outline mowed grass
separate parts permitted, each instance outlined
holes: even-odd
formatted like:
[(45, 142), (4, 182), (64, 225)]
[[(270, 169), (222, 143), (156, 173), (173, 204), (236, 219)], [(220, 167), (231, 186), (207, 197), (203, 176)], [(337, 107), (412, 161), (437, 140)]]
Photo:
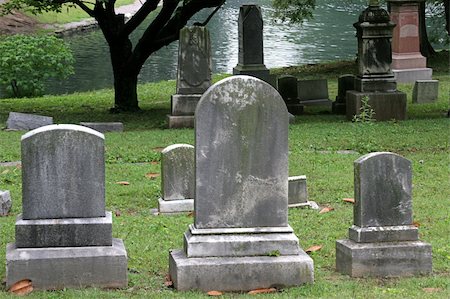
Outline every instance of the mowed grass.
[[(53, 12), (53, 11), (41, 13), (41, 14), (34, 15), (28, 12), (25, 13), (32, 17), (41, 23), (48, 24), (63, 24), (73, 22), (80, 21), (84, 19), (90, 18), (90, 16), (80, 8), (72, 5), (64, 4), (62, 7), (61, 12)], [(134, 0), (116, 0), (116, 7), (117, 7), (134, 3)], [(93, 5), (88, 4), (91, 8)]]
[[(411, 102), (412, 84), (400, 84), (398, 88), (408, 94), (408, 120), (358, 124), (346, 121), (344, 117), (320, 108), (308, 109), (289, 126), (289, 175), (307, 175), (309, 198), (323, 207), (327, 206), (335, 208), (331, 212), (320, 214), (316, 210), (294, 209), (289, 210), (289, 223), (294, 229), (304, 250), (313, 245), (323, 245), (322, 250), (313, 253), (315, 276), (315, 284), (281, 290), (276, 294), (260, 295), (265, 298), (450, 298), (450, 219), (449, 212), (450, 196), (449, 173), (449, 119), (444, 116), (449, 108), (450, 75), (444, 71), (437, 71), (434, 77), (440, 81), (439, 99), (436, 103), (417, 105)], [(170, 249), (182, 248), (182, 235), (194, 218), (188, 215), (168, 216), (152, 216), (151, 209), (157, 207), (157, 200), (160, 195), (160, 178), (150, 179), (145, 174), (160, 172), (160, 149), (174, 143), (194, 143), (193, 129), (170, 130), (165, 128), (166, 115), (170, 108), (170, 95), (175, 92), (175, 81), (139, 85), (141, 113), (129, 114), (110, 114), (106, 112), (113, 104), (113, 90), (105, 90), (62, 96), (50, 96), (32, 99), (0, 99), (0, 123), (4, 124), (10, 111), (22, 112), (53, 116), (55, 123), (78, 123), (82, 121), (120, 121), (124, 123), (125, 133), (106, 133), (106, 209), (113, 211), (113, 236), (124, 240), (129, 256), (129, 285), (123, 290), (82, 289), (32, 293), (32, 298), (126, 298), (130, 297), (167, 298), (200, 298), (208, 296), (200, 292), (178, 292), (165, 286), (164, 281), (168, 271), (168, 254)], [(420, 239), (433, 245), (433, 274), (426, 276), (403, 278), (374, 278), (354, 279), (335, 272), (335, 240), (347, 238), (348, 228), (352, 223), (352, 205), (341, 200), (353, 196), (353, 161), (362, 155), (373, 151), (389, 151), (399, 153), (412, 161), (414, 221), (419, 225)], [(0, 189), (11, 190), (14, 205), (11, 215), (0, 218), (0, 278), (5, 276), (5, 247), (7, 242), (14, 242), (14, 224), (16, 215), (21, 212), (21, 169), (16, 167), (0, 167)], [(20, 138), (23, 132), (0, 131), (0, 162), (20, 160)], [(299, 74), (299, 76), (318, 76), (329, 79), (330, 98), (335, 98), (337, 91), (337, 75), (322, 70), (333, 68), (332, 64), (319, 66), (313, 72)], [(226, 293), (225, 298), (253, 298), (250, 294)], [(339, 154), (337, 150), (353, 150), (359, 154)], [(0, 297), (9, 297), (3, 286)], [(118, 185), (118, 181), (128, 181), (129, 185)]]

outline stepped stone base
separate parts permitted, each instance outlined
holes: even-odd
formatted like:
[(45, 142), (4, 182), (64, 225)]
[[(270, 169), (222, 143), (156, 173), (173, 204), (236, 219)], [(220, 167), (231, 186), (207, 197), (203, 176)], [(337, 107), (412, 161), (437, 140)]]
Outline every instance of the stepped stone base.
[(338, 272), (349, 275), (353, 277), (387, 277), (408, 276), (431, 273), (432, 269), (432, 250), (431, 245), (420, 241), (394, 242), (364, 243), (359, 243), (347, 239), (336, 241), (336, 268)]
[(107, 246), (75, 247), (55, 248), (17, 248), (14, 243), (8, 243), (6, 250), (6, 286), (8, 288), (18, 281), (25, 279), (31, 280), (32, 284), (35, 289), (46, 290), (61, 289), (69, 287), (74, 288), (82, 288), (88, 286), (107, 288), (121, 288), (127, 286), (127, 254), (122, 240), (118, 239), (113, 239), (113, 246)]
[(165, 200), (161, 198), (159, 198), (158, 203), (158, 212), (161, 214), (168, 214), (179, 213), (192, 212), (194, 209), (194, 199), (190, 199), (170, 200)]
[(314, 279), (313, 261), (307, 254), (302, 251), (299, 255), (280, 256), (276, 257), (266, 256), (224, 257), (187, 258), (185, 253), (181, 250), (175, 250), (170, 253), (169, 260), (169, 272), (176, 289), (180, 291), (185, 291), (193, 289), (205, 291), (217, 290), (222, 291), (246, 291), (259, 288), (282, 287), (296, 286), (307, 283), (313, 283)]

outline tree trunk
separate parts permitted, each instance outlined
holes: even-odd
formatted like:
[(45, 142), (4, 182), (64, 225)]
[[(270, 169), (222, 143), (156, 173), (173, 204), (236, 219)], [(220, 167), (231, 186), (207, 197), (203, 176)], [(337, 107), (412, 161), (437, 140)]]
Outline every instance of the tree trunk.
[(132, 55), (132, 46), (131, 41), (127, 38), (123, 39), (110, 41), (109, 42), (114, 79), (115, 99), (115, 104), (111, 111), (112, 112), (135, 111), (139, 111), (137, 92), (137, 80), (140, 69), (140, 67), (137, 68), (130, 64), (130, 58)]
[(420, 50), (423, 56), (428, 57), (436, 53), (434, 49), (429, 41), (427, 33), (426, 24), (426, 20), (425, 9), (426, 5), (425, 2), (420, 2), (419, 5), (419, 32), (420, 46)]

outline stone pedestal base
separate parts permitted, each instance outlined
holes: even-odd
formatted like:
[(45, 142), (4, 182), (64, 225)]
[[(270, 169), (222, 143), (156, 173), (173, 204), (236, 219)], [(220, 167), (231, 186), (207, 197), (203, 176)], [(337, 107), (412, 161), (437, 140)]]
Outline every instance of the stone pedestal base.
[(332, 103), (332, 113), (337, 114), (345, 115), (346, 113), (346, 103), (344, 102), (336, 101)]
[(304, 109), (304, 105), (298, 104), (294, 104), (286, 103), (287, 108), (289, 113), (293, 114), (294, 115), (299, 115), (303, 114)]
[(394, 119), (399, 120), (406, 120), (406, 106), (407, 98), (406, 93), (397, 91), (393, 92), (368, 92), (348, 91), (346, 98), (346, 118), (351, 121), (355, 114), (359, 114), (361, 106), (361, 99), (365, 96), (369, 96), (369, 104), (375, 112), (375, 119), (378, 121), (385, 121)]
[(418, 80), (431, 80), (432, 78), (432, 69), (430, 68), (417, 68), (413, 69), (394, 69), (392, 70), (398, 83), (412, 83)]
[(264, 64), (250, 65), (242, 65), (238, 64), (234, 69), (233, 67), (233, 75), (247, 75), (255, 77), (260, 79), (272, 85), (273, 87), (274, 81), (272, 77), (271, 79), (270, 72), (267, 68), (266, 68)]
[(165, 200), (161, 198), (159, 198), (158, 203), (158, 212), (161, 214), (170, 214), (179, 213), (192, 212), (194, 209), (194, 199), (190, 199), (170, 200)]
[(194, 126), (195, 120), (194, 115), (188, 116), (179, 116), (167, 115), (168, 124), (168, 128), (194, 128)]
[(358, 243), (348, 240), (338, 240), (336, 243), (336, 268), (338, 272), (349, 275), (353, 277), (362, 277), (373, 276), (371, 277), (408, 276), (431, 273), (432, 269), (432, 250), (431, 245), (420, 241), (394, 242), (364, 243)]
[(182, 250), (175, 250), (170, 253), (169, 260), (169, 273), (176, 289), (182, 291), (194, 289), (205, 291), (217, 290), (222, 291), (246, 291), (259, 288), (282, 287), (296, 286), (307, 283), (313, 283), (314, 279), (313, 261), (307, 254), (302, 251), (299, 255), (280, 256), (276, 257), (266, 256), (222, 257), (188, 258)]
[(62, 289), (67, 287), (76, 288), (82, 288), (88, 286), (111, 288), (119, 288), (127, 286), (127, 254), (122, 240), (118, 239), (113, 239), (112, 246), (73, 247), (57, 248), (17, 248), (14, 243), (8, 243), (6, 250), (6, 284), (8, 288), (18, 281), (25, 279), (31, 280), (34, 288), (42, 290)]

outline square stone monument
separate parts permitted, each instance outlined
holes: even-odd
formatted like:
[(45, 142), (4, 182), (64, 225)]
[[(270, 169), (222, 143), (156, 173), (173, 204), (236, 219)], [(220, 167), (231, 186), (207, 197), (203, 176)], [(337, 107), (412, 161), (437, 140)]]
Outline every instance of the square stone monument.
[(10, 112), (6, 123), (7, 129), (12, 130), (22, 130), (26, 131), (35, 129), (44, 126), (53, 124), (53, 118), (48, 116), (44, 116), (32, 114), (23, 113), (15, 112)]
[(6, 286), (10, 287), (19, 280), (30, 279), (35, 289), (49, 289), (76, 288), (88, 286), (116, 288), (127, 286), (127, 254), (122, 240), (112, 238), (112, 212), (105, 212), (105, 177), (104, 154), (104, 135), (87, 127), (72, 125), (50, 125), (33, 130), (22, 136), (21, 146), (22, 156), (22, 191), (23, 213), (18, 215), (15, 227), (15, 243), (8, 243), (6, 251)]
[(204, 27), (196, 26), (186, 27), (180, 30), (177, 78), (176, 94), (171, 96), (171, 113), (168, 117), (168, 124), (169, 128), (185, 128), (194, 126), (194, 113), (198, 102), (201, 96), (211, 85), (211, 74), (212, 70), (210, 38), (208, 29)]
[(305, 175), (299, 176), (293, 176), (288, 178), (288, 208), (306, 207), (310, 207), (314, 209), (318, 209), (318, 204), (313, 201), (308, 201), (307, 183), (307, 179)]
[(313, 282), (313, 260), (299, 247), (299, 242), (288, 222), (288, 123), (287, 110), (279, 93), (268, 84), (256, 78), (247, 76), (233, 76), (217, 83), (203, 95), (196, 110), (195, 137), (195, 159), (196, 174), (194, 222), (184, 235), (184, 248), (180, 250), (171, 250), (169, 260), (169, 271), (175, 288), (179, 290), (196, 289), (200, 290), (241, 291), (279, 286), (294, 286)]
[(421, 54), (420, 49), (419, 24), (419, 4), (426, 0), (387, 0), (390, 7), (390, 13), (391, 21), (396, 24), (393, 32), (392, 51), (392, 68), (398, 82), (405, 83), (411, 83), (417, 80), (432, 80), (432, 69), (426, 67), (427, 62), (425, 57)]
[(329, 98), (328, 87), (328, 83), (326, 79), (312, 79), (310, 80), (298, 80), (298, 94), (301, 104), (307, 106), (331, 106), (332, 102)]
[(347, 91), (346, 100), (346, 118), (351, 121), (360, 111), (362, 98), (366, 96), (369, 97), (368, 103), (375, 112), (375, 119), (378, 121), (383, 121), (395, 119), (400, 120), (406, 119), (406, 103), (407, 99), (405, 93), (397, 91), (395, 77), (391, 69), (392, 56), (391, 45), (392, 31), (395, 26), (390, 20), (389, 15), (386, 10), (382, 9), (377, 0), (372, 0), (369, 7), (360, 14), (358, 23), (353, 24), (357, 31), (358, 45), (358, 63), (359, 73), (355, 80), (355, 90)]
[(272, 79), (269, 71), (264, 64), (263, 39), (263, 21), (260, 7), (256, 5), (241, 5), (238, 20), (238, 31), (239, 45), (238, 64), (233, 70), (233, 75), (247, 75), (256, 77), (268, 83), (272, 83)]
[(195, 164), (194, 160), (195, 152), (193, 145), (183, 144), (175, 144), (165, 148), (161, 153), (161, 197), (158, 202), (158, 209), (159, 213), (164, 214), (190, 212), (194, 210), (195, 175)]
[(438, 99), (439, 85), (439, 81), (437, 80), (417, 80), (415, 83), (413, 90), (412, 97), (412, 102), (415, 103), (419, 104), (424, 103), (430, 103), (434, 102)]
[(293, 76), (287, 75), (282, 75), (277, 80), (277, 88), (285, 103), (289, 112), (294, 115), (298, 115), (303, 113), (304, 106), (300, 102), (298, 97), (297, 82), (297, 78)]
[(354, 224), (349, 230), (349, 239), (336, 241), (336, 265), (337, 271), (355, 277), (373, 276), (377, 277), (394, 276), (404, 276), (430, 273), (432, 269), (432, 254), (431, 245), (418, 240), (418, 228), (413, 225), (412, 208), (412, 174), (410, 161), (396, 154), (387, 152), (378, 152), (365, 155), (354, 162), (355, 187)]

